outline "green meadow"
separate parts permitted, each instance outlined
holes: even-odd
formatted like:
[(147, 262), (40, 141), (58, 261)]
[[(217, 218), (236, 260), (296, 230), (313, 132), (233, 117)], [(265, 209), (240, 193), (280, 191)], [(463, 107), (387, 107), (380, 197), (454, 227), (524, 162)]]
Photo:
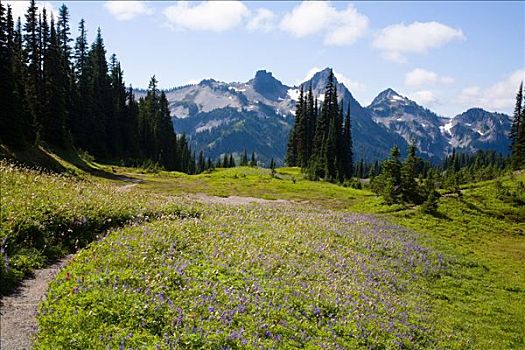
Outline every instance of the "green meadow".
[[(462, 187), (461, 194), (441, 192), (437, 214), (422, 214), (417, 206), (387, 206), (369, 190), (306, 180), (297, 168), (280, 168), (273, 174), (267, 169), (245, 167), (221, 169), (197, 175), (136, 169), (90, 163), (85, 169), (57, 157), (68, 171), (62, 175), (23, 168), (4, 161), (0, 164), (2, 193), (2, 292), (6, 292), (33, 271), (69, 253), (76, 253), (52, 283), (39, 309), (36, 348), (246, 348), (356, 348), (517, 349), (525, 347), (525, 206), (501, 194), (525, 181), (524, 172)], [(206, 196), (266, 198), (265, 203), (227, 204), (207, 203)]]

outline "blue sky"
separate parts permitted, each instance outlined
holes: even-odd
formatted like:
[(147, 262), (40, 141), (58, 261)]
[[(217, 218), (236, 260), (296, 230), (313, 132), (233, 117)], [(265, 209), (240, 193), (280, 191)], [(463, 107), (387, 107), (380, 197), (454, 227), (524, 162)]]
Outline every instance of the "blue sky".
[[(258, 69), (267, 69), (286, 85), (297, 84), (317, 70), (330, 66), (362, 105), (368, 105), (379, 92), (389, 87), (444, 116), (452, 116), (474, 106), (511, 114), (518, 85), (525, 75), (525, 2), (307, 2), (199, 2), (179, 3), (163, 1), (153, 2), (125, 2), (65, 1), (70, 11), (73, 36), (77, 35), (76, 26), (82, 16), (86, 21), (89, 41), (93, 41), (97, 26), (101, 26), (108, 53), (116, 53), (124, 68), (126, 82), (136, 87), (146, 87), (150, 77), (155, 74), (164, 89), (211, 77), (223, 81), (248, 81)], [(15, 13), (24, 13), (25, 2), (9, 2), (15, 7)], [(39, 3), (56, 10), (62, 2)]]

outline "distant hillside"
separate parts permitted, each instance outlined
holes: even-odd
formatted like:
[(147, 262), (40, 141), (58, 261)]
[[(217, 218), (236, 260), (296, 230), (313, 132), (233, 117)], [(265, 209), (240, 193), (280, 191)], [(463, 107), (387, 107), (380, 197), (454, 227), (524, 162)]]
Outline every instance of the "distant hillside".
[[(268, 162), (272, 158), (283, 164), (289, 131), (294, 121), (294, 115), (300, 86), (286, 86), (267, 71), (259, 70), (249, 82), (234, 82), (228, 83), (207, 79), (199, 83), (166, 90), (174, 127), (177, 133), (186, 133), (195, 152), (203, 151), (215, 159), (226, 153), (242, 153), (245, 149), (249, 152), (255, 151), (261, 161)], [(409, 142), (414, 141), (423, 156), (434, 161), (440, 161), (455, 148), (466, 151), (493, 149), (504, 154), (508, 152), (507, 134), (510, 129), (510, 117), (504, 114), (488, 112), (480, 109), (471, 109), (453, 118), (444, 118), (390, 89), (381, 92), (367, 108), (363, 107), (346, 87), (336, 79), (339, 97), (346, 107), (350, 102), (353, 129), (355, 158), (370, 161), (386, 158), (392, 145), (398, 145), (404, 153)], [(326, 68), (301, 84), (307, 89), (311, 86), (315, 95), (321, 102), (324, 96), (324, 90), (330, 68)], [(144, 90), (134, 90), (138, 97), (144, 95)]]

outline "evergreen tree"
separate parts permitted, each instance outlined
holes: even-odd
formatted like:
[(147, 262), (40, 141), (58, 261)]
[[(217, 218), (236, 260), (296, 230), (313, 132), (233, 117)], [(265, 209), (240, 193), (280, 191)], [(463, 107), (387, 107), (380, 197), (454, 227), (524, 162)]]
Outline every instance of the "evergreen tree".
[(0, 140), (8, 145), (19, 147), (25, 145), (25, 139), (23, 130), (24, 126), (23, 120), (24, 116), (22, 111), (23, 97), (20, 93), (24, 86), (20, 86), (23, 78), (17, 71), (22, 67), (20, 54), (17, 58), (15, 43), (15, 34), (11, 8), (8, 4), (7, 8), (0, 2), (0, 126)]
[(196, 173), (200, 173), (206, 170), (206, 161), (204, 156), (204, 152), (201, 150), (199, 154), (196, 170)]
[(312, 90), (312, 86), (310, 85), (308, 93), (306, 100), (306, 158), (308, 163), (312, 157), (313, 151), (313, 146), (315, 131), (317, 112), (317, 108), (316, 107), (317, 101), (314, 102), (313, 92)]
[(224, 168), (229, 168), (230, 164), (229, 162), (229, 158), (228, 154), (225, 153), (224, 156), (222, 164), (223, 169)]
[(343, 133), (343, 147), (344, 177), (347, 179), (351, 179), (353, 172), (353, 144), (351, 124), (350, 107), (350, 100), (348, 103), (347, 112), (345, 118), (344, 128)]
[(248, 164), (248, 158), (246, 149), (244, 149), (244, 152), (242, 156), (241, 155), (240, 165), (243, 166), (247, 166)]
[(126, 105), (126, 91), (123, 79), (123, 73), (120, 64), (117, 60), (115, 55), (113, 54), (110, 61), (111, 85), (112, 109), (108, 119), (108, 150), (111, 157), (115, 158), (123, 156), (124, 139), (126, 117), (127, 110)]
[(511, 151), (511, 164), (513, 169), (519, 169), (525, 162), (525, 148), (523, 132), (525, 120), (524, 114), (523, 99), (523, 82), (521, 82), (516, 97), (516, 101), (512, 124), (511, 129), (509, 134)]
[(234, 159), (233, 154), (230, 154), (229, 161), (229, 167), (231, 168), (236, 167), (236, 164)]
[(69, 62), (71, 55), (71, 49), (70, 42), (74, 41), (70, 37), (69, 14), (68, 7), (63, 3), (59, 9), (57, 24), (57, 38), (61, 52), (63, 53), (65, 59)]
[(49, 44), (44, 61), (44, 75), (43, 80), (45, 88), (45, 96), (42, 104), (43, 106), (41, 114), (42, 137), (47, 143), (63, 147), (66, 145), (66, 134), (65, 121), (66, 111), (65, 96), (66, 92), (64, 86), (66, 80), (64, 67), (66, 63), (60, 49), (53, 18), (52, 17), (50, 27), (50, 35)]
[(27, 11), (25, 15), (24, 33), (23, 37), (24, 41), (23, 52), (27, 75), (24, 83), (25, 87), (25, 98), (32, 121), (30, 127), (37, 131), (31, 134), (31, 142), (37, 141), (38, 134), (40, 129), (40, 121), (41, 103), (40, 99), (42, 88), (41, 84), (42, 80), (41, 58), (40, 51), (40, 32), (38, 20), (38, 9), (35, 0), (31, 0)]
[(255, 157), (255, 152), (252, 151), (251, 161), (250, 162), (250, 166), (254, 167), (257, 166), (256, 155)]
[(88, 149), (88, 134), (89, 130), (88, 121), (91, 114), (91, 97), (89, 89), (88, 60), (88, 53), (87, 32), (85, 28), (85, 22), (82, 18), (78, 26), (79, 35), (75, 42), (74, 65), (74, 85), (75, 89), (72, 92), (73, 103), (72, 114), (72, 122), (70, 126), (76, 146), (82, 149)]
[(316, 123), (315, 133), (313, 141), (313, 151), (312, 160), (309, 167), (309, 173), (312, 178), (335, 178), (335, 166), (333, 163), (335, 155), (336, 141), (336, 121), (339, 113), (339, 109), (337, 101), (337, 93), (334, 81), (334, 76), (332, 71), (330, 71), (327, 84), (325, 90), (323, 105)]
[(62, 57), (62, 74), (64, 78), (62, 83), (64, 92), (65, 114), (65, 120), (68, 131), (72, 129), (74, 123), (72, 110), (74, 101), (73, 97), (74, 83), (74, 79), (70, 62), (72, 50), (70, 44), (73, 40), (70, 36), (69, 13), (67, 6), (62, 4), (60, 8), (57, 23), (57, 39)]
[(402, 192), (401, 181), (401, 171), (400, 152), (398, 147), (394, 146), (391, 150), (390, 157), (382, 163), (382, 171), (380, 175), (376, 180), (376, 184), (375, 191), (381, 194), (387, 204), (400, 203), (402, 198), (401, 196)]
[(402, 197), (405, 202), (419, 203), (421, 198), (419, 192), (418, 185), (416, 181), (416, 170), (420, 161), (416, 154), (416, 147), (414, 143), (410, 143), (408, 150), (408, 155), (405, 161), (402, 166), (401, 171), (401, 181)]
[(100, 28), (97, 31), (97, 36), (88, 54), (88, 63), (86, 68), (88, 77), (88, 93), (90, 101), (90, 112), (86, 124), (88, 130), (87, 139), (87, 148), (94, 156), (102, 158), (108, 157), (107, 144), (107, 127), (109, 116), (112, 110), (111, 88), (110, 79), (108, 75), (108, 66), (106, 58), (106, 52)]
[(301, 86), (300, 91), (299, 100), (297, 104), (296, 117), (294, 128), (294, 137), (296, 156), (296, 165), (304, 169), (307, 165), (308, 160), (307, 153), (307, 113), (303, 86)]

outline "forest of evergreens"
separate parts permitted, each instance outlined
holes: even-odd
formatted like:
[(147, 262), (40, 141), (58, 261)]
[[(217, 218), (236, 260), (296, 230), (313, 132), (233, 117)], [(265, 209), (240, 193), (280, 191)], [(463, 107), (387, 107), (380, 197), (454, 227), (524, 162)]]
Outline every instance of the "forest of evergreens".
[(68, 8), (64, 5), (60, 6), (57, 21), (47, 13), (45, 8), (39, 9), (36, 2), (31, 0), (24, 20), (13, 18), (11, 6), (0, 3), (0, 98), (1, 102), (0, 139), (3, 145), (16, 148), (21, 148), (39, 145), (66, 150), (74, 148), (78, 151), (87, 152), (97, 159), (133, 165), (156, 164), (168, 170), (175, 170), (191, 173), (204, 170), (207, 164), (198, 164), (185, 136), (174, 133), (166, 94), (158, 89), (156, 76), (152, 77), (145, 97), (136, 100), (132, 87), (126, 87), (121, 64), (113, 53), (108, 63), (102, 33), (99, 27), (93, 44), (88, 45), (85, 21), (81, 20), (78, 26), (79, 35), (75, 40), (71, 36)]

